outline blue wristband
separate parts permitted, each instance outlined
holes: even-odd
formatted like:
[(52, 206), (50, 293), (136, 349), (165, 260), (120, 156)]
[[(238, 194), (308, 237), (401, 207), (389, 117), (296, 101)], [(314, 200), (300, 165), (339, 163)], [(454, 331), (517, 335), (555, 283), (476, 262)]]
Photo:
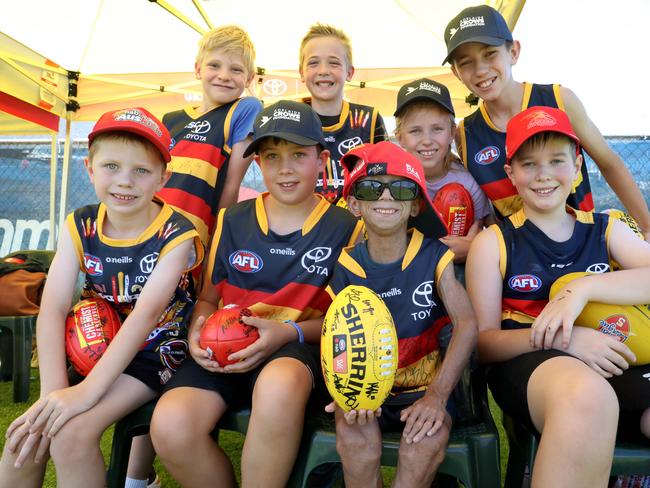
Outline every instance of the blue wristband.
[(298, 342), (302, 344), (303, 342), (304, 344), (304, 335), (302, 329), (295, 321), (291, 320), (285, 320), (284, 323), (289, 324), (295, 328), (298, 334)]

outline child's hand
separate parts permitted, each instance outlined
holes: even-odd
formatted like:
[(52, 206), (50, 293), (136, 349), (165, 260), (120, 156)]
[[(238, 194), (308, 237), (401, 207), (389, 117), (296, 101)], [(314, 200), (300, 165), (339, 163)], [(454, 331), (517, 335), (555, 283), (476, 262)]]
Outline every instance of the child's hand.
[(560, 327), (562, 328), (562, 347), (566, 350), (569, 346), (574, 322), (583, 309), (587, 302), (587, 296), (580, 282), (585, 278), (580, 278), (568, 284), (551, 300), (548, 303), (534, 321), (531, 327), (531, 334), (530, 343), (532, 347), (539, 349), (552, 349), (554, 338)]
[(291, 334), (293, 330), (286, 325), (277, 321), (258, 317), (248, 317), (244, 316), (240, 319), (248, 325), (251, 325), (257, 328), (260, 336), (256, 341), (243, 349), (232, 354), (228, 358), (229, 361), (238, 361), (224, 367), (225, 372), (240, 373), (249, 371), (260, 365), (264, 360), (281, 347), (292, 340)]
[(446, 414), (446, 402), (441, 396), (434, 392), (428, 391), (425, 395), (417, 400), (413, 404), (401, 411), (400, 420), (406, 423), (402, 434), (408, 444), (420, 442), (425, 436), (431, 437), (442, 427)]
[(474, 238), (478, 233), (480, 229), (478, 220), (476, 220), (469, 229), (466, 236), (446, 236), (438, 239), (444, 244), (454, 253), (454, 262), (459, 263), (464, 263), (466, 260), (470, 245)]
[(573, 336), (567, 352), (581, 360), (605, 378), (610, 378), (614, 375), (619, 375), (630, 366), (626, 359), (633, 362), (636, 361), (636, 357), (629, 347), (624, 344), (613, 337), (605, 334), (594, 329), (583, 327), (576, 327), (573, 332)]
[(209, 352), (201, 348), (199, 341), (202, 326), (205, 321), (205, 317), (202, 315), (198, 317), (196, 322), (192, 328), (188, 338), (188, 342), (190, 353), (195, 362), (205, 369), (212, 372), (225, 372), (219, 364), (218, 362), (213, 360)]
[(6, 438), (7, 438), (6, 447), (7, 451), (13, 453), (17, 450), (23, 440), (24, 442), (20, 451), (14, 462), (14, 468), (18, 469), (22, 467), (26, 460), (34, 453), (33, 459), (36, 464), (40, 463), (48, 453), (50, 442), (50, 438), (43, 435), (41, 431), (30, 433), (30, 429), (33, 425), (26, 418), (29, 414), (29, 410), (12, 422), (7, 431)]

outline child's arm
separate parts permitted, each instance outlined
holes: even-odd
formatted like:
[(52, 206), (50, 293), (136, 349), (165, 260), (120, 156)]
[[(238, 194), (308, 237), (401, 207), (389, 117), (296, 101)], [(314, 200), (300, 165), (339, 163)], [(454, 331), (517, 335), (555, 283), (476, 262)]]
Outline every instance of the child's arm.
[(468, 252), (472, 241), (483, 227), (483, 219), (479, 219), (475, 220), (468, 231), (467, 235), (463, 236), (448, 235), (439, 239), (442, 242), (454, 253), (454, 263), (463, 263), (466, 261)]
[(574, 322), (588, 301), (624, 305), (646, 304), (650, 302), (650, 244), (639, 239), (627, 225), (620, 221), (613, 219), (609, 244), (611, 257), (622, 266), (624, 270), (593, 275), (575, 280), (565, 286), (547, 305), (536, 319), (531, 332), (531, 343), (536, 347), (551, 348), (559, 328), (562, 328), (562, 348), (569, 347)]
[(401, 420), (406, 422), (403, 433), (407, 443), (418, 442), (426, 436), (432, 436), (442, 427), (446, 412), (446, 404), (463, 371), (467, 364), (470, 356), (476, 345), (478, 331), (476, 319), (466, 291), (455, 278), (453, 264), (449, 263), (445, 268), (437, 285), (438, 291), (453, 324), (453, 335), (448, 349), (438, 371), (423, 397), (418, 400), (412, 405), (401, 412)]
[(624, 162), (608, 145), (598, 129), (589, 117), (582, 103), (574, 93), (566, 87), (562, 87), (561, 92), (567, 114), (575, 131), (586, 151), (598, 166), (605, 179), (631, 215), (639, 225), (644, 234), (646, 240), (650, 241), (650, 212), (641, 192)]
[(226, 175), (226, 179), (219, 202), (219, 208), (227, 208), (238, 202), (239, 189), (243, 179), (255, 155), (244, 158), (243, 153), (253, 138), (248, 137), (243, 140), (235, 144), (232, 148), (231, 154)]
[(216, 361), (210, 360), (210, 354), (205, 350), (201, 348), (199, 342), (201, 329), (206, 319), (218, 309), (217, 305), (220, 299), (219, 295), (211, 281), (206, 267), (203, 275), (204, 279), (202, 289), (199, 297), (192, 313), (192, 317), (188, 333), (188, 340), (190, 353), (192, 357), (200, 366), (209, 371), (216, 372), (222, 372), (223, 370)]
[(187, 240), (177, 246), (162, 257), (155, 267), (143, 289), (134, 308), (122, 325), (119, 332), (97, 364), (80, 384), (51, 393), (37, 402), (33, 418), (33, 430), (44, 428), (43, 432), (51, 437), (71, 418), (93, 407), (100, 399), (133, 358), (156, 325), (162, 313), (173, 295), (181, 276), (187, 267), (193, 240)]

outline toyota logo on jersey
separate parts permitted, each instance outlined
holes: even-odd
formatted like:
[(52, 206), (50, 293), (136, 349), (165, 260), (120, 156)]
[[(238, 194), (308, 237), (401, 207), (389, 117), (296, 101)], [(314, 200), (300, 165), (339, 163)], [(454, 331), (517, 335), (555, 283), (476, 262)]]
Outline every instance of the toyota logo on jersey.
[(229, 261), (232, 267), (241, 272), (248, 273), (255, 273), (259, 271), (263, 268), (263, 261), (256, 253), (246, 250), (239, 250), (230, 254)]

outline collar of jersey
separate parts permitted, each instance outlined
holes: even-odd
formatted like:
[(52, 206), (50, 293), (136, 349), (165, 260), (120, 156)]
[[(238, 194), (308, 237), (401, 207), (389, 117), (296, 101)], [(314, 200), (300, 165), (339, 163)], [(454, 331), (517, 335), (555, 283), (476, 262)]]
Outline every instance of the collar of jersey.
[(97, 226), (97, 234), (101, 242), (116, 247), (127, 247), (135, 245), (150, 239), (154, 234), (158, 232), (163, 223), (170, 217), (172, 210), (166, 203), (156, 196), (154, 196), (153, 201), (161, 205), (161, 209), (156, 218), (150, 224), (137, 238), (129, 239), (115, 239), (104, 235), (103, 232), (104, 221), (106, 216), (106, 207), (101, 202), (98, 209)]
[[(314, 226), (318, 223), (323, 215), (328, 209), (330, 206), (329, 202), (320, 195), (316, 195), (319, 200), (317, 204), (303, 224), (302, 229), (302, 236), (304, 236), (312, 230)], [(256, 217), (259, 226), (264, 235), (268, 235), (269, 230), (268, 221), (264, 205), (263, 200), (269, 193), (268, 191), (257, 195), (255, 203)]]

